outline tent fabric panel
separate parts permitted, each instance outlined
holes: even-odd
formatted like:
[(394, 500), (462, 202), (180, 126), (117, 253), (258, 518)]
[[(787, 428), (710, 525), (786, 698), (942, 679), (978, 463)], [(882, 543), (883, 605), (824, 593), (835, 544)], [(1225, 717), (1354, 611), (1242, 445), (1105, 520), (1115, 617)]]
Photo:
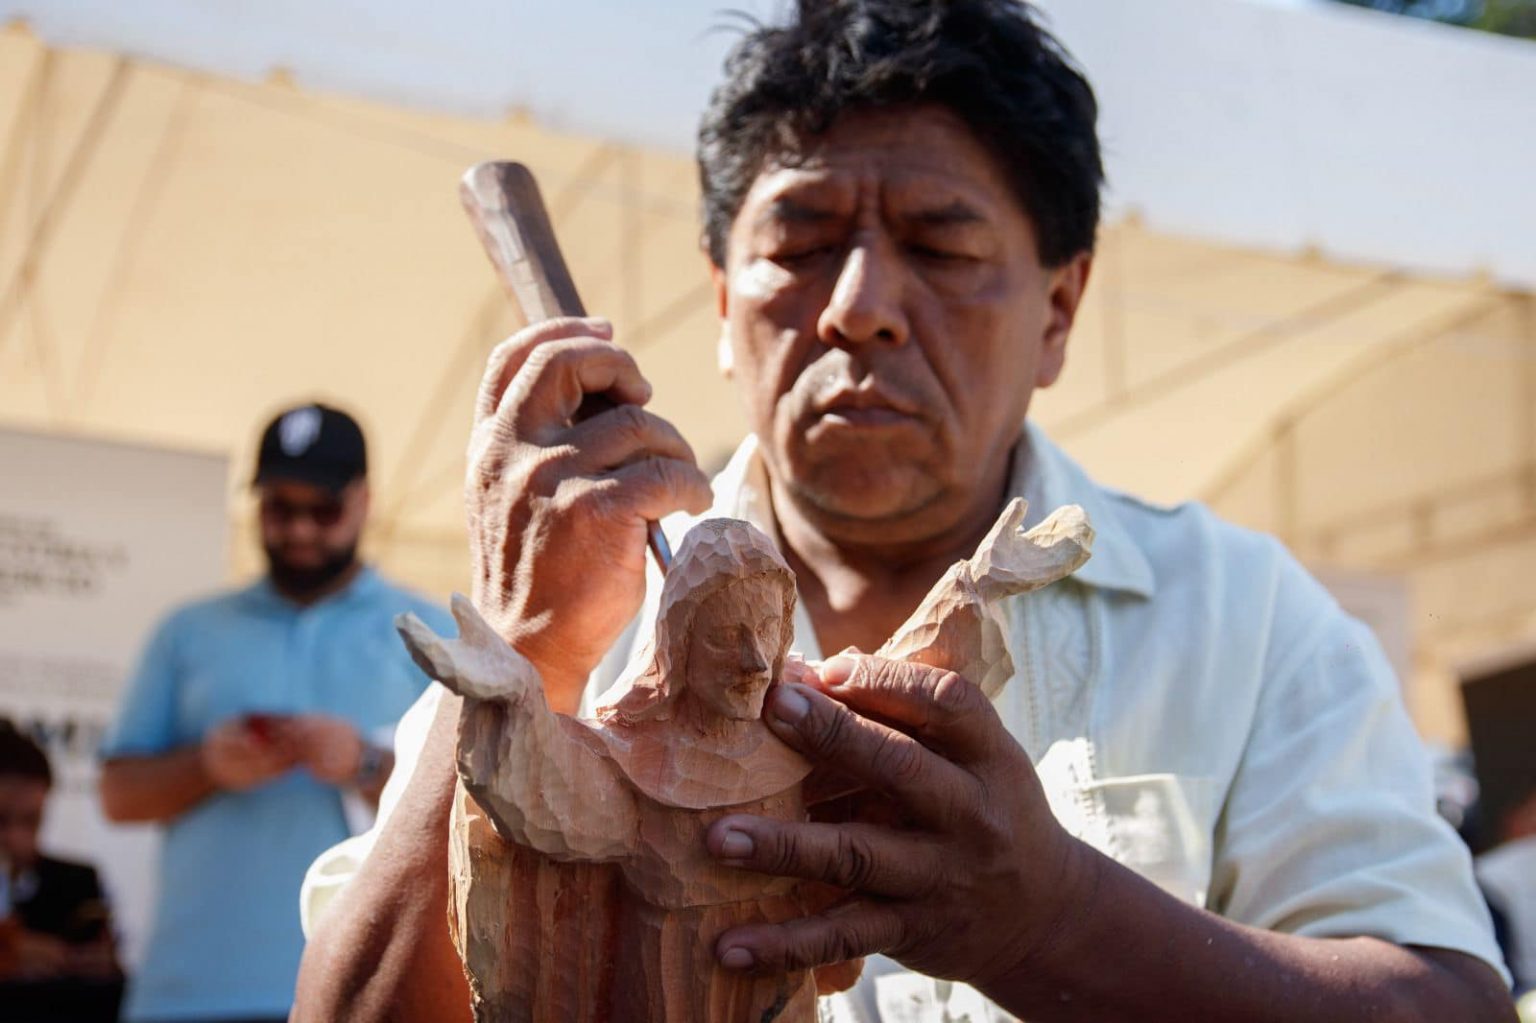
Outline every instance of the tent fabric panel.
[(1534, 397), (1527, 392), (1522, 365), (1534, 355), (1512, 337), (1512, 305), (1501, 302), (1481, 315), (1442, 334), (1364, 375), (1301, 419), (1295, 426), (1299, 484), (1295, 496), (1295, 528), (1301, 533), (1325, 532), (1332, 526), (1348, 527), (1394, 507), (1411, 506), (1515, 471), (1529, 452), (1528, 424), (1522, 423), (1522, 407)]
[(1056, 436), (1100, 478), (1159, 501), (1174, 501), (1199, 495), (1252, 452), (1254, 442), (1268, 436), (1268, 428), (1288, 414), (1299, 397), (1351, 376), (1413, 328), (1463, 311), (1474, 300), (1458, 289), (1406, 281), (1336, 318), (1276, 339), (1251, 354), (1203, 374), (1193, 373), (1147, 400), (1131, 404), (1113, 418), (1078, 429), (1060, 429)]

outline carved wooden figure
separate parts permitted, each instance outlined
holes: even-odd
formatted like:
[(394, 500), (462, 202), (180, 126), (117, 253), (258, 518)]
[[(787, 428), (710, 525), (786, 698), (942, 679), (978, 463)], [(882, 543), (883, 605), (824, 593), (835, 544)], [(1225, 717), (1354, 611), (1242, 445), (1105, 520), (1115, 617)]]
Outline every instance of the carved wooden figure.
[(1061, 507), (1029, 531), (1021, 530), (1028, 502), (1013, 498), (971, 558), (954, 563), (916, 610), (876, 654), (890, 660), (909, 660), (950, 670), (981, 687), (989, 698), (995, 698), (1015, 670), (1002, 640), (1006, 626), (1002, 619), (1004, 598), (1039, 589), (1076, 571), (1089, 557), (1094, 533), (1081, 507), (1073, 504)]
[[(792, 634), (793, 575), (765, 535), (747, 523), (719, 518), (699, 523), (684, 537), (664, 584), (653, 640), (592, 721), (551, 713), (535, 668), (488, 627), (463, 596), (452, 602), (461, 637), (443, 641), (410, 615), (398, 623), (408, 646), (424, 669), (465, 698), (459, 737), (460, 788), (450, 846), (454, 891), (451, 924), (469, 976), (477, 1021), (808, 1021), (814, 1019), (815, 982), (808, 972), (757, 976), (722, 970), (712, 954), (719, 933), (745, 922), (789, 919), (826, 906), (827, 888), (715, 865), (704, 849), (703, 835), (714, 819), (739, 812), (804, 820), (801, 786), (810, 764), (776, 738), (760, 719), (766, 689), (782, 675)], [(1063, 509), (1028, 534), (1019, 529), (1023, 502), (1013, 503), (972, 559), (955, 565), (881, 653), (943, 666), (998, 685), (1011, 673), (993, 605), (1004, 596), (1037, 588), (1074, 571), (1087, 558), (1091, 532), (1078, 508)]]

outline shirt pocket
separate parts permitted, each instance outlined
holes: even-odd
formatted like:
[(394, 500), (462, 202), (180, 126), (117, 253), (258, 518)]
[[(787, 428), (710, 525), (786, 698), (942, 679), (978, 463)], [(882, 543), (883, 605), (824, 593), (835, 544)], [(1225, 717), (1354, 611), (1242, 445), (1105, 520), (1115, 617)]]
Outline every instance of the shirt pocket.
[(1212, 836), (1215, 817), (1217, 785), (1215, 778), (1169, 774), (1140, 775), (1094, 781), (1081, 787), (1103, 824), (1101, 851), (1183, 901), (1204, 907), (1212, 873)]

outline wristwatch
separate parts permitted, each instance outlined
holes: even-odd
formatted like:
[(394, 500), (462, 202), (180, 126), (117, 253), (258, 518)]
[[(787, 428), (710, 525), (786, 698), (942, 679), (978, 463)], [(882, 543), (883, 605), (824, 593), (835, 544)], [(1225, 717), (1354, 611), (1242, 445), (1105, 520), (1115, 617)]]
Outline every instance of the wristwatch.
[(359, 758), (357, 770), (352, 780), (352, 786), (361, 789), (373, 787), (383, 780), (389, 751), (365, 742)]

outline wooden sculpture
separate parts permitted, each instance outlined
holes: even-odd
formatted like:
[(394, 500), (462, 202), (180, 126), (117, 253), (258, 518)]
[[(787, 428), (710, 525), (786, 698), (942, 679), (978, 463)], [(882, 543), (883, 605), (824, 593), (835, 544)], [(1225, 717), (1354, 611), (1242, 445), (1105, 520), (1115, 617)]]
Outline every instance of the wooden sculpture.
[[(715, 865), (705, 850), (704, 834), (713, 820), (737, 812), (804, 820), (801, 783), (811, 767), (760, 721), (766, 689), (785, 672), (795, 596), (793, 575), (766, 535), (743, 521), (716, 519), (700, 522), (684, 537), (664, 584), (653, 639), (591, 721), (550, 712), (535, 668), (489, 628), (463, 596), (453, 599), (461, 637), (444, 641), (411, 615), (398, 623), (408, 646), (422, 668), (465, 698), (459, 733), (460, 786), (450, 846), (454, 891), (451, 920), (479, 1021), (808, 1021), (815, 1018), (815, 981), (806, 971), (767, 977), (723, 970), (714, 962), (714, 940), (726, 929), (746, 922), (783, 920), (818, 911), (837, 895), (824, 887)], [(1000, 684), (1011, 673), (995, 603), (1065, 576), (1087, 559), (1091, 532), (1079, 508), (1065, 508), (1027, 534), (1020, 529), (1024, 504), (1015, 501), (972, 558), (953, 567), (881, 653), (918, 659)]]

